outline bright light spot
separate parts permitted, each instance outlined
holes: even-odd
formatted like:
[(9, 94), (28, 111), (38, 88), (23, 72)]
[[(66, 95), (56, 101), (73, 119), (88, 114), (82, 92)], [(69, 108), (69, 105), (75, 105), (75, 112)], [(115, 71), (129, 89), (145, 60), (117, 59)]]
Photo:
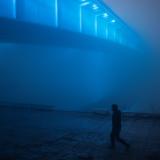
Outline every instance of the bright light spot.
[(86, 6), (90, 4), (90, 2), (85, 2), (80, 5), (82, 6)]
[(110, 21), (112, 22), (110, 23), (115, 23), (117, 21), (114, 19)]
[(58, 26), (58, 0), (55, 0), (55, 24), (57, 28)]
[(94, 10), (97, 10), (99, 7), (95, 4), (92, 5), (92, 6)]
[(16, 0), (13, 0), (13, 15), (15, 19), (16, 17)]
[(104, 18), (107, 18), (108, 16), (107, 12), (106, 14), (105, 12), (103, 15)]
[(15, 5), (16, 4), (16, 0), (13, 0), (13, 4)]

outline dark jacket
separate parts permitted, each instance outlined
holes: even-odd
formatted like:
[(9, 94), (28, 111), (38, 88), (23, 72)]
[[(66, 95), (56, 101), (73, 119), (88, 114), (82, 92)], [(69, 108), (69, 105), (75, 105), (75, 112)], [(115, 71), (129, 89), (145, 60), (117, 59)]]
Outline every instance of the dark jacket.
[(121, 111), (119, 110), (114, 112), (113, 111), (112, 118), (112, 128), (115, 129), (120, 129), (121, 127)]

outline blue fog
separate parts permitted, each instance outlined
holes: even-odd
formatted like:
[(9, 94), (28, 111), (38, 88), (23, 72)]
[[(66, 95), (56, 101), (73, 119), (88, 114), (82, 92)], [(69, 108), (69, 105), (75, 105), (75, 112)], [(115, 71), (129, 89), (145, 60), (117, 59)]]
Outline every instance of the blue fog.
[[(159, 98), (160, 92), (160, 71), (159, 54), (152, 53), (151, 48), (143, 38), (142, 38), (126, 24), (109, 8), (103, 4), (101, 0), (0, 0), (0, 120), (1, 124), (0, 141), (0, 159), (18, 159), (22, 160), (35, 159), (104, 159), (121, 157), (132, 158), (143, 157), (142, 154), (134, 154), (144, 150), (144, 158), (149, 158), (156, 157), (156, 152), (158, 133), (158, 113), (160, 113), (160, 102)], [(124, 118), (122, 117), (124, 131), (123, 133), (129, 140), (133, 149), (129, 154), (120, 149), (120, 152), (110, 152), (107, 147), (110, 143), (110, 134), (112, 141), (117, 140), (124, 143), (119, 136), (121, 127), (119, 113), (112, 116), (114, 122), (109, 114), (112, 104), (118, 104), (119, 108), (124, 114)], [(152, 113), (157, 113), (154, 120)], [(151, 139), (146, 143), (148, 137)], [(149, 131), (152, 127), (153, 132)]]
[(88, 51), (90, 50), (71, 48), (31, 45), (9, 44), (0, 44), (0, 72), (1, 74), (0, 85), (1, 90), (0, 97), (1, 102), (8, 103), (36, 104), (43, 105), (49, 105), (55, 107), (56, 109), (71, 110), (109, 110), (111, 103), (118, 103), (127, 111), (138, 111), (143, 110), (141, 105), (146, 105), (148, 94), (146, 90), (148, 86), (148, 80), (146, 80), (149, 76), (148, 67), (151, 65), (149, 59), (145, 54), (126, 49), (122, 47), (121, 50), (111, 50), (108, 52)]

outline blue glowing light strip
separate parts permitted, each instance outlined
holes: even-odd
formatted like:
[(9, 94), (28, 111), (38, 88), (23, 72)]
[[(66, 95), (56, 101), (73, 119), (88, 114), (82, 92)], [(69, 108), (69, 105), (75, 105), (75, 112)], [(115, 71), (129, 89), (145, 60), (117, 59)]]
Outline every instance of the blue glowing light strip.
[(16, 18), (16, 0), (12, 0), (13, 6), (13, 17)]
[(55, 0), (55, 24), (57, 28), (58, 26), (58, 0)]

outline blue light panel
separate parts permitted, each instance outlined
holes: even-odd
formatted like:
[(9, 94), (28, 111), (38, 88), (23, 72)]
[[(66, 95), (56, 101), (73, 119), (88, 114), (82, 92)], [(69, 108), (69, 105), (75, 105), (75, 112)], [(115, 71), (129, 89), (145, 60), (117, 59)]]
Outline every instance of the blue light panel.
[(88, 5), (88, 7), (83, 7), (82, 10), (82, 33), (90, 35), (95, 36), (95, 16), (94, 11), (93, 13), (91, 9)]
[(108, 27), (106, 19), (102, 18), (102, 14), (99, 18), (98, 16), (97, 23), (97, 36), (103, 38), (104, 39), (108, 39), (107, 35)]
[(56, 0), (17, 0), (17, 11), (18, 9), (17, 17), (18, 19), (31, 22), (43, 24), (47, 25), (56, 26), (56, 7)]
[(16, 17), (16, 0), (0, 0), (0, 17), (17, 18)]
[(76, 0), (58, 0), (58, 16), (59, 22), (58, 20), (59, 26), (58, 24), (59, 28), (61, 28), (66, 29), (79, 32), (80, 30), (80, 16), (79, 9), (80, 7)]

